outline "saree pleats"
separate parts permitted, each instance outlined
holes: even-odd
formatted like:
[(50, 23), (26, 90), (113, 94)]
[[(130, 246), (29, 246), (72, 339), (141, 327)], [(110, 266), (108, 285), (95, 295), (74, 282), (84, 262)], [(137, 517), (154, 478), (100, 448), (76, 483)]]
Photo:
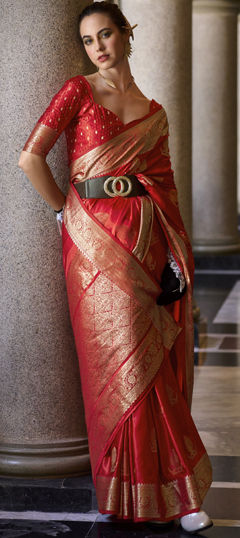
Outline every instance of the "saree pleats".
[(167, 356), (161, 367), (152, 389), (136, 408), (118, 431), (111, 446), (105, 455), (97, 477), (96, 488), (100, 511), (107, 513), (115, 513), (120, 518), (131, 518), (136, 521), (151, 519), (169, 520), (194, 511), (198, 510), (210, 485), (211, 468), (205, 450), (199, 438), (185, 403), (179, 393), (174, 375), (169, 375), (169, 360)]
[[(129, 146), (126, 145), (127, 131), (116, 137), (120, 145), (112, 156), (112, 144), (91, 150), (85, 160), (82, 156), (74, 165), (75, 181), (91, 175), (98, 161), (101, 173), (122, 173), (121, 142), (125, 148), (129, 159), (128, 167), (146, 187), (148, 194), (142, 198), (81, 200), (73, 183), (68, 194), (64, 213), (63, 236), (63, 255), (71, 319), (78, 353), (92, 471), (100, 512), (135, 521), (158, 519), (165, 521), (199, 510), (211, 482), (211, 465), (190, 413), (193, 381), (193, 335), (192, 304), (193, 262), (191, 248), (176, 204), (175, 189), (169, 164), (164, 116), (161, 111), (155, 114), (157, 123), (162, 126), (162, 137), (157, 147), (153, 117), (146, 119), (147, 134), (144, 142), (144, 125), (139, 124), (129, 130)], [(156, 300), (161, 292), (161, 275), (167, 260), (168, 249), (170, 249), (187, 282), (187, 292), (181, 300), (167, 306), (158, 306)], [(162, 169), (157, 172), (156, 151), (162, 148)], [(133, 151), (131, 160), (131, 146), (138, 145), (138, 162)], [(139, 154), (142, 150), (144, 160), (139, 164)], [(118, 158), (120, 168), (114, 167)]]

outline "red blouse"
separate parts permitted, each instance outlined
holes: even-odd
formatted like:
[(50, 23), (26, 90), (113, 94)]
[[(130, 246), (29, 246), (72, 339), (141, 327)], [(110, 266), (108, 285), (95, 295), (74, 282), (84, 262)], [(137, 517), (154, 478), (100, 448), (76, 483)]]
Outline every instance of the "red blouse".
[(94, 102), (91, 86), (84, 76), (78, 75), (66, 81), (60, 91), (56, 94), (43, 114), (42, 114), (34, 128), (23, 149), (29, 152), (35, 153), (39, 155), (46, 156), (64, 129), (66, 134), (68, 157), (68, 163), (69, 165), (76, 159), (90, 150), (106, 142), (117, 135), (125, 129), (146, 118), (162, 106), (153, 100), (150, 103), (149, 113), (138, 119), (125, 124), (120, 119), (116, 114), (103, 106)]

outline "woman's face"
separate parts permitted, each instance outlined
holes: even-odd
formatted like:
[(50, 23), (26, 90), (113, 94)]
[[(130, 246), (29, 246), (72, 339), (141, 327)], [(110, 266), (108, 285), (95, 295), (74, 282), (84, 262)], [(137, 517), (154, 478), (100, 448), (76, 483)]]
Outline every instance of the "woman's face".
[(125, 49), (125, 45), (128, 40), (127, 32), (125, 33), (121, 33), (118, 28), (107, 15), (98, 13), (87, 16), (85, 16), (80, 25), (80, 34), (86, 51), (93, 64), (102, 69), (107, 69), (113, 67), (123, 59)]

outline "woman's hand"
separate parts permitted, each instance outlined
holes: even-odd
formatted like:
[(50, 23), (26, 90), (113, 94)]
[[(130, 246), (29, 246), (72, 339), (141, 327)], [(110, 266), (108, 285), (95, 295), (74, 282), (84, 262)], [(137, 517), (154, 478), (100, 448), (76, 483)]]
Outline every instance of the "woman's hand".
[(63, 221), (64, 207), (59, 211), (55, 211), (56, 215), (57, 224), (59, 233), (62, 237), (62, 225)]

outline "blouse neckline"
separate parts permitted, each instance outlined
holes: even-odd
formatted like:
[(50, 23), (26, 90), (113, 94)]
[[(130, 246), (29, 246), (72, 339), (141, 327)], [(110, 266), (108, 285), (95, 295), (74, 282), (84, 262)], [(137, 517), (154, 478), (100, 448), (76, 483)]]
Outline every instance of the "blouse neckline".
[(84, 76), (80, 75), (80, 76), (84, 81), (88, 87), (93, 104), (98, 107), (103, 109), (104, 110), (109, 114), (111, 114), (121, 123), (123, 127), (127, 127), (130, 125), (135, 123), (140, 122), (149, 117), (152, 113), (152, 107), (155, 102), (153, 98), (149, 104), (149, 110), (145, 115), (130, 121), (131, 122), (123, 123), (123, 122), (116, 113), (115, 113), (110, 109), (109, 109), (103, 105), (98, 103), (94, 100), (92, 88), (90, 84), (86, 78)]

